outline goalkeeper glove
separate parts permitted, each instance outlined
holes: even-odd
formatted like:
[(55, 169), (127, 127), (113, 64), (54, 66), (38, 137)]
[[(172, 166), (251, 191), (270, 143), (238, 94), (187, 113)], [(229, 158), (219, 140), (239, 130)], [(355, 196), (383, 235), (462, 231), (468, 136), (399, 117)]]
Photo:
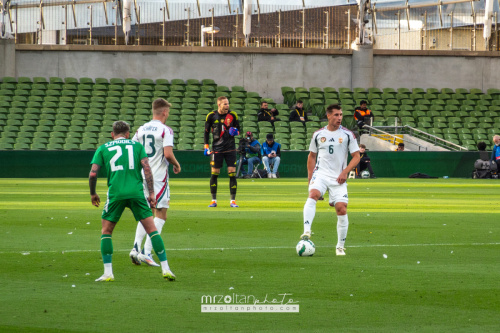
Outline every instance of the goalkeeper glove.
[(206, 144), (204, 146), (204, 155), (207, 156), (211, 155), (212, 153), (209, 148), (209, 146), (210, 145)]
[(238, 129), (234, 127), (230, 127), (229, 129), (229, 133), (231, 136), (235, 136), (239, 135), (239, 133)]

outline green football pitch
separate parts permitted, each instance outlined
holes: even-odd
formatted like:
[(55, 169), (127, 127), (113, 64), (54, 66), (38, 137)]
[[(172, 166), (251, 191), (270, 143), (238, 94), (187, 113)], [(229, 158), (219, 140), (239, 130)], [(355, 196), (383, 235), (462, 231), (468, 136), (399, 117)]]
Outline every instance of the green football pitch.
[[(133, 242), (136, 225), (129, 210), (125, 212), (113, 235), (113, 264), (115, 281), (111, 283), (93, 282), (103, 271), (100, 250), (100, 208), (91, 207), (87, 179), (0, 179), (0, 332), (11, 332), (316, 332), (498, 332), (500, 328), (500, 255), (499, 182), (492, 180), (438, 179), (350, 180), (349, 185), (349, 230), (345, 257), (335, 257), (336, 231), (335, 211), (325, 201), (319, 202), (312, 229), (316, 252), (313, 257), (297, 257), (295, 247), (302, 232), (302, 209), (307, 196), (307, 188), (305, 179), (239, 180), (237, 197), (240, 208), (229, 208), (228, 178), (219, 180), (219, 208), (207, 208), (210, 200), (208, 179), (172, 179), (170, 215), (162, 232), (170, 265), (177, 277), (175, 282), (163, 281), (159, 267), (133, 266), (128, 256)], [(98, 192), (105, 201), (105, 179), (98, 180)], [(259, 308), (268, 311), (297, 311), (293, 312), (252, 312)]]

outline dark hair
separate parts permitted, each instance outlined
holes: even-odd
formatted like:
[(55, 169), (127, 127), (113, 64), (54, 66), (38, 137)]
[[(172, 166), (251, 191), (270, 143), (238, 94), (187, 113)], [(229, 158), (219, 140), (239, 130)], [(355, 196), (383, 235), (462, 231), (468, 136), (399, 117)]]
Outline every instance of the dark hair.
[(274, 140), (274, 137), (272, 133), (268, 133), (266, 136), (266, 139), (269, 140)]
[(361, 100), (360, 102), (360, 106), (362, 104), (367, 104), (367, 101), (365, 100)]
[(302, 105), (303, 101), (299, 99), (299, 100), (296, 101), (297, 104), (301, 103)]
[(398, 147), (405, 147), (404, 143), (400, 143), (399, 142)]
[(333, 104), (329, 105), (326, 109), (326, 112), (329, 113), (333, 112), (333, 110), (341, 110), (341, 106), (338, 104)]
[(366, 146), (364, 144), (361, 144), (360, 143), (359, 148), (363, 148), (366, 149)]
[(154, 100), (152, 104), (152, 107), (153, 111), (159, 110), (165, 108), (170, 108), (171, 106), (171, 104), (169, 102), (162, 98), (157, 98), (159, 99)]
[(479, 151), (485, 151), (487, 146), (485, 142), (482, 141), (477, 143), (477, 147)]
[(115, 121), (113, 124), (113, 133), (116, 135), (129, 133), (130, 131), (130, 127), (128, 123), (124, 121)]
[(261, 106), (265, 103), (268, 104), (268, 102), (264, 100), (260, 102), (262, 103), (260, 104)]

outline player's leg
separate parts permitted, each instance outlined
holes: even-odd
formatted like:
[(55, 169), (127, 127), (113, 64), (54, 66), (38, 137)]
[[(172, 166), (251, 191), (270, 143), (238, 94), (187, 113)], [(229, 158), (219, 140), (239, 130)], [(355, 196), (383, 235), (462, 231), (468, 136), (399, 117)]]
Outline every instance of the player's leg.
[(235, 208), (239, 207), (236, 203), (235, 199), (237, 191), (236, 167), (236, 152), (234, 151), (235, 152), (230, 152), (225, 154), (225, 158), (227, 166), (229, 178), (229, 186), (231, 199), (230, 202), (230, 207)]
[(338, 240), (336, 246), (336, 254), (340, 256), (345, 255), (345, 243), (347, 235), (349, 222), (348, 223), (347, 209), (348, 201), (347, 184), (343, 183), (345, 184), (334, 186), (329, 187), (330, 199), (330, 205), (335, 207), (337, 216), (337, 232)]
[[(129, 254), (129, 258), (130, 257), (133, 264), (137, 265), (141, 265), (141, 262), (139, 258), (138, 258), (141, 252), (142, 243), (147, 234), (142, 224), (138, 220), (137, 224), (134, 242), (133, 248)], [(149, 196), (149, 192), (147, 188), (146, 182), (144, 180), (143, 185), (144, 194), (146, 198)]]
[(370, 173), (370, 177), (372, 178), (376, 178), (373, 171), (370, 161), (369, 161), (365, 164), (367, 164), (367, 169), (368, 169)]
[(221, 153), (217, 153), (213, 152), (212, 155), (211, 167), (210, 190), (212, 198), (212, 200), (209, 206), (207, 207), (217, 207), (217, 197), (218, 181), (218, 177), (220, 173), (220, 168), (222, 167), (223, 157)]
[(101, 242), (100, 241), (101, 249), (101, 254), (104, 266), (104, 274), (99, 278), (94, 281), (98, 282), (107, 282), (114, 281), (112, 266), (112, 256), (113, 252), (112, 235), (114, 229), (122, 214), (126, 204), (122, 201), (109, 201), (109, 198), (105, 205), (102, 215), (102, 219)]
[[(158, 267), (159, 266), (154, 260), (152, 256), (152, 252), (153, 248), (152, 243), (150, 237), (147, 237), (144, 247), (144, 253), (138, 255), (138, 259), (143, 262), (150, 266)], [(167, 208), (160, 208), (158, 209), (153, 209), (154, 215), (154, 220), (153, 220), (159, 234), (161, 234), (164, 225), (166, 220), (167, 214)]]
[(303, 213), (303, 225), (304, 231), (300, 238), (305, 239), (309, 239), (311, 236), (311, 229), (313, 220), (314, 220), (316, 209), (317, 200), (321, 198), (326, 191), (327, 187), (325, 183), (314, 175), (313, 176), (309, 185), (309, 195), (304, 206)]
[(131, 202), (130, 207), (135, 218), (140, 220), (141, 224), (143, 225), (151, 240), (152, 246), (160, 261), (162, 271), (164, 278), (171, 281), (175, 280), (175, 275), (171, 271), (168, 264), (166, 253), (164, 245), (162, 238), (157, 229), (154, 223), (154, 220), (152, 212), (146, 200), (144, 199), (131, 199), (130, 202)]

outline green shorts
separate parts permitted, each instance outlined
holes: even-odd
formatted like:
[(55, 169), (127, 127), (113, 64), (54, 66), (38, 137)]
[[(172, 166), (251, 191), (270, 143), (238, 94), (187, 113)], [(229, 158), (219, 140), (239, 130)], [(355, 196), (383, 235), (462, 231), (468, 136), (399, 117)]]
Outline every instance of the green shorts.
[(102, 214), (102, 218), (115, 223), (118, 222), (125, 208), (128, 207), (132, 212), (136, 221), (140, 221), (148, 217), (153, 216), (152, 211), (144, 197), (140, 199), (138, 199), (110, 200), (107, 201), (104, 207)]

